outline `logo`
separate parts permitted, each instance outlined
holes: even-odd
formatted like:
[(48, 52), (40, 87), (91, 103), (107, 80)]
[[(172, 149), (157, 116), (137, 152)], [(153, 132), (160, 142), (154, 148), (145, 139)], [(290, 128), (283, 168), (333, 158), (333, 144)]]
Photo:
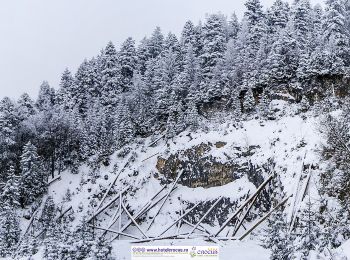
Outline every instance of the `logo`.
[(196, 247), (192, 247), (191, 252), (190, 250), (190, 255), (192, 258), (196, 256), (197, 255), (196, 252)]

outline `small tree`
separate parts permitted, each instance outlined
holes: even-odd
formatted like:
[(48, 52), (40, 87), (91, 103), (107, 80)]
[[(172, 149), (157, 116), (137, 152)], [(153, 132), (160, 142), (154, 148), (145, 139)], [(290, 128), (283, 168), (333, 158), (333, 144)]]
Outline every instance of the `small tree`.
[(186, 115), (186, 122), (187, 126), (190, 126), (193, 131), (197, 129), (199, 125), (198, 121), (199, 117), (198, 111), (196, 105), (193, 100), (191, 100), (188, 105), (188, 107), (185, 113)]
[(243, 104), (244, 112), (248, 113), (253, 111), (255, 107), (255, 102), (253, 93), (252, 89), (249, 88), (245, 94), (243, 101)]
[(52, 197), (50, 196), (49, 196), (46, 201), (43, 209), (41, 221), (43, 229), (46, 231), (48, 231), (51, 226), (55, 216), (56, 211), (56, 207)]
[(8, 174), (8, 179), (2, 192), (0, 199), (3, 205), (3, 207), (15, 207), (20, 206), (20, 201), (19, 203), (20, 198), (19, 185), (19, 180), (18, 176), (15, 175), (14, 167), (12, 166), (11, 165)]
[(36, 147), (29, 141), (24, 147), (20, 162), (21, 170), (20, 184), (21, 202), (22, 207), (31, 203), (38, 197), (43, 194), (46, 189), (46, 183), (44, 179), (44, 174), (42, 168), (41, 162), (37, 153)]
[(302, 212), (300, 217), (300, 221), (298, 229), (300, 234), (299, 238), (300, 240), (298, 248), (298, 251), (300, 251), (302, 255), (302, 257), (307, 258), (312, 250), (317, 250), (320, 243), (319, 238), (321, 233), (319, 228), (319, 224), (316, 219), (314, 213), (312, 209), (312, 205), (309, 197), (309, 201), (306, 204), (305, 208)]
[(270, 259), (273, 260), (288, 260), (293, 259), (294, 248), (292, 236), (288, 231), (288, 224), (285, 219), (285, 216), (281, 210), (274, 212), (271, 216), (268, 221), (268, 227), (266, 231), (267, 235), (265, 242), (265, 246), (271, 250), (271, 254)]
[(2, 211), (0, 217), (0, 256), (3, 257), (9, 256), (13, 253), (18, 242), (20, 237), (20, 230), (19, 225), (18, 218), (14, 209), (7, 207), (5, 207)]
[(104, 259), (109, 260), (113, 259), (111, 255), (112, 248), (111, 244), (101, 237), (99, 237), (94, 243), (94, 244), (92, 247), (90, 255), (91, 255), (93, 259)]

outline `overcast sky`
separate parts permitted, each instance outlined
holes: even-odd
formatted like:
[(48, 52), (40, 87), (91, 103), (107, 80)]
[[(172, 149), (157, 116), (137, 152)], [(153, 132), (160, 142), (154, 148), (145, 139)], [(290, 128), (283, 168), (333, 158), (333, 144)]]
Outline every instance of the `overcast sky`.
[[(240, 18), (244, 11), (244, 0), (54, 0), (2, 0), (0, 6), (0, 98), (7, 96), (17, 99), (24, 91), (36, 98), (40, 84), (44, 80), (49, 81), (50, 85), (57, 88), (62, 71), (67, 67), (74, 72), (84, 58), (90, 58), (98, 53), (106, 45), (109, 40), (113, 41), (118, 48), (127, 37), (131, 36), (138, 41), (146, 35), (150, 35), (157, 25), (161, 27), (164, 34), (171, 31), (179, 35), (184, 24), (189, 19), (197, 23), (200, 20), (204, 20), (206, 13), (220, 12), (226, 15), (231, 15), (234, 11)], [(271, 5), (274, 0), (261, 0), (267, 6)], [(312, 0), (313, 4), (322, 0)]]

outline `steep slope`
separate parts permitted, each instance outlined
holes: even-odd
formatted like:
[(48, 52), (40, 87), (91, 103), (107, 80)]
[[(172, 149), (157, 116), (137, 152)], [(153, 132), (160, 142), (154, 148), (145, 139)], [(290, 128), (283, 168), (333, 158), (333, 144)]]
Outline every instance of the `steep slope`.
[[(158, 137), (134, 140), (134, 143), (112, 154), (110, 166), (102, 169), (97, 175), (88, 167), (81, 167), (79, 174), (63, 173), (61, 179), (50, 184), (49, 193), (60, 208), (66, 209), (72, 206), (75, 218), (72, 225), (77, 225), (85, 215), (91, 218), (109, 186), (116, 179), (103, 205), (107, 205), (122, 190), (129, 188), (123, 195), (123, 200), (129, 212), (135, 214), (167, 183), (167, 191), (178, 174), (182, 174), (177, 189), (170, 194), (148, 231), (148, 228), (162, 203), (158, 204), (139, 219), (140, 228), (150, 237), (157, 236), (183, 212), (200, 201), (200, 207), (188, 215), (188, 221), (197, 222), (220, 195), (224, 198), (214, 211), (203, 221), (203, 228), (214, 234), (222, 224), (267, 177), (272, 173), (281, 180), (283, 191), (276, 195), (276, 186), (270, 185), (258, 200), (244, 226), (251, 226), (255, 219), (263, 215), (271, 209), (273, 200), (279, 200), (283, 197), (293, 195), (286, 203), (285, 210), (288, 214), (288, 221), (292, 221), (301, 203), (300, 193), (303, 193), (310, 168), (312, 173), (312, 182), (317, 183), (318, 177), (319, 154), (318, 150), (322, 141), (318, 132), (318, 118), (311, 116), (295, 115), (294, 108), (281, 101), (277, 103), (285, 115), (275, 120), (269, 121), (254, 119), (235, 124), (229, 122), (220, 124), (216, 123), (209, 124), (206, 132), (200, 131), (194, 133), (184, 132), (167, 142), (162, 139), (153, 144)], [(251, 237), (255, 242), (221, 242), (223, 256), (238, 255), (249, 254), (249, 247), (257, 247), (261, 239), (260, 235)], [(108, 228), (112, 217), (119, 205), (118, 200), (95, 218), (93, 224), (97, 227)], [(114, 240), (114, 250), (117, 256), (130, 257), (130, 246), (129, 241)], [(142, 233), (132, 224), (124, 232), (142, 239)], [(183, 224), (179, 231), (175, 225), (167, 234), (189, 232), (192, 228)], [(201, 239), (176, 242), (176, 244), (199, 244), (208, 243)], [(318, 195), (315, 185), (309, 185), (309, 190), (313, 197)], [(150, 242), (156, 245), (175, 242), (171, 241), (160, 241)], [(123, 226), (129, 220), (125, 214), (121, 217)], [(264, 223), (253, 232), (259, 234), (264, 228)], [(68, 188), (71, 192), (70, 200), (64, 199)], [(118, 230), (118, 221), (110, 229)], [(108, 232), (107, 236), (111, 238), (116, 235)], [(226, 228), (222, 234), (230, 232), (230, 228)], [(96, 233), (100, 235), (103, 231), (96, 229)], [(122, 235), (121, 240), (131, 240)], [(237, 235), (243, 234), (242, 228)], [(206, 179), (201, 173), (206, 172)]]

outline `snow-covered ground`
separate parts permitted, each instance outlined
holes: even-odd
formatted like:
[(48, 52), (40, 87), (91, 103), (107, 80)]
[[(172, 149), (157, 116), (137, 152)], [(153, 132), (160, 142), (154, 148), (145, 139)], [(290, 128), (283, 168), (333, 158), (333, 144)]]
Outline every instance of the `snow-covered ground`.
[[(133, 162), (128, 165), (118, 178), (113, 189), (119, 191), (130, 185), (135, 188), (124, 197), (131, 210), (139, 210), (162, 187), (158, 179), (153, 176), (157, 172), (156, 165), (158, 156), (168, 157), (167, 156), (203, 143), (226, 142), (225, 146), (210, 150), (211, 155), (222, 162), (235, 158), (234, 147), (258, 146), (255, 152), (250, 158), (252, 164), (263, 165), (269, 158), (273, 158), (276, 164), (275, 170), (280, 174), (286, 195), (294, 195), (300, 185), (299, 180), (304, 165), (319, 165), (318, 150), (322, 141), (317, 129), (317, 117), (304, 117), (297, 115), (290, 115), (271, 121), (263, 121), (256, 119), (244, 122), (241, 127), (236, 127), (231, 123), (216, 124), (209, 127), (209, 131), (192, 133), (184, 132), (167, 144), (163, 140), (159, 141), (155, 147), (148, 147), (153, 142), (151, 138), (137, 140), (130, 147), (135, 154)], [(67, 172), (63, 172), (61, 180), (52, 184), (49, 189), (49, 194), (53, 196), (56, 203), (64, 208), (71, 206), (76, 214), (75, 225), (80, 221), (83, 215), (91, 214), (91, 209), (87, 206), (95, 196), (96, 204), (98, 204), (103, 192), (127, 162), (130, 154), (121, 159), (119, 150), (112, 157), (112, 162), (110, 166), (102, 169), (100, 176), (96, 181), (92, 181), (89, 168), (82, 167), (79, 174), (75, 175)], [(233, 200), (238, 199), (249, 191), (254, 191), (256, 187), (244, 177), (222, 186), (209, 188), (192, 188), (181, 186), (173, 192), (149, 231), (148, 236), (156, 235), (179, 216), (176, 214), (183, 206), (180, 201), (196, 202), (217, 199), (220, 195)], [(259, 235), (248, 238), (241, 242), (233, 241), (220, 242), (220, 259), (226, 260), (237, 259), (247, 260), (252, 259), (269, 259), (269, 250), (262, 248)], [(130, 259), (130, 241), (123, 239), (113, 241), (114, 254), (120, 259)], [(163, 240), (144, 243), (148, 245), (205, 245), (209, 243), (201, 239), (189, 239), (187, 240)], [(115, 206), (99, 217), (99, 225), (105, 227), (109, 221), (109, 217), (115, 210)], [(290, 218), (297, 202), (295, 196), (287, 201), (286, 210)], [(72, 194), (71, 201), (63, 202), (63, 198), (68, 188)], [(135, 235), (141, 235), (135, 227), (129, 227), (126, 232)], [(214, 226), (205, 225), (207, 229), (212, 232), (218, 228), (218, 224), (214, 222)], [(310, 196), (317, 196), (316, 188), (310, 185)], [(340, 250), (350, 255), (349, 247), (346, 243)], [(317, 170), (311, 177), (312, 182), (317, 183)], [(146, 229), (150, 220), (146, 220), (141, 224), (141, 228)], [(150, 217), (156, 213), (157, 206), (149, 212)], [(263, 225), (255, 232), (258, 234)]]

